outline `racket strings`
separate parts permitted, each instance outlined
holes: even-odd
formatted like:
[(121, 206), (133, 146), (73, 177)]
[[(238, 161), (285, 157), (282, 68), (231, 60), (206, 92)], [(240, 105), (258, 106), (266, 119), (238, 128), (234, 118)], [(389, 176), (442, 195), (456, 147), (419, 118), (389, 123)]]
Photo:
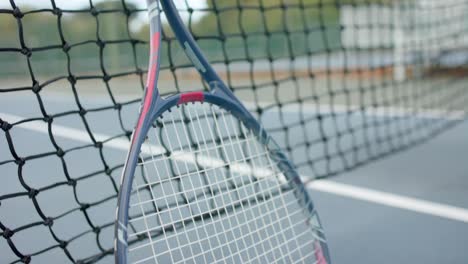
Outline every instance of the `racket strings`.
[[(227, 170), (239, 173), (246, 174), (255, 174), (255, 176), (260, 177), (263, 175), (266, 177), (276, 173), (270, 169), (272, 168), (265, 167), (259, 168), (256, 170), (252, 170), (252, 166), (239, 163), (242, 162), (249, 163), (242, 158), (229, 161), (225, 161), (208, 157), (203, 155), (203, 152), (212, 150), (214, 151), (218, 150), (222, 148), (222, 146), (215, 146), (189, 153), (180, 151), (176, 151), (169, 155), (165, 156), (158, 160), (162, 161), (169, 160), (174, 160), (187, 161), (193, 164), (199, 164), (203, 169), (200, 170), (200, 172), (206, 172), (207, 170), (214, 169), (221, 167), (225, 167)], [(197, 173), (198, 171), (191, 170), (186, 173), (172, 177), (167, 177), (160, 181), (169, 180), (174, 180), (176, 177), (181, 178)], [(141, 158), (142, 162), (139, 162), (139, 165), (144, 165), (147, 163), (152, 163), (153, 161), (146, 157), (147, 158)], [(232, 145), (240, 145), (244, 143), (248, 143), (249, 139), (240, 140)], [(261, 157), (265, 155), (265, 153), (261, 153), (250, 156), (251, 159)]]
[[(225, 208), (221, 208), (206, 212), (202, 214), (196, 215), (193, 217), (186, 217), (175, 223), (161, 227), (157, 227), (129, 234), (129, 239), (135, 237), (139, 237), (150, 232), (155, 237), (157, 233), (161, 234), (163, 229), (167, 230), (176, 227), (180, 227), (182, 222), (189, 223), (194, 219), (198, 219), (202, 220), (207, 218), (209, 216), (215, 222), (220, 220), (214, 220), (215, 216), (224, 216), (226, 212), (230, 212), (234, 210), (242, 207), (247, 204), (259, 201), (267, 201), (276, 197), (274, 196), (264, 198), (255, 196), (246, 199), (245, 198), (234, 203), (230, 206)], [(145, 213), (141, 215), (134, 218), (130, 221), (132, 223), (144, 220), (145, 217), (157, 217), (157, 213)], [(252, 208), (258, 207), (260, 205), (252, 205)], [(277, 196), (280, 194), (279, 193), (273, 194)], [(293, 205), (293, 201), (288, 204)], [(190, 229), (185, 230), (190, 232)]]
[(287, 183), (286, 179), (270, 156), (269, 151), (258, 141), (257, 137), (228, 112), (215, 106), (208, 106), (198, 103), (181, 106), (164, 115), (150, 132), (141, 154), (140, 175), (135, 175), (132, 197), (130, 203), (130, 224), (136, 229), (129, 233), (129, 261), (136, 263), (188, 262), (257, 263), (280, 261), (291, 263), (301, 262), (314, 263), (314, 238), (320, 237), (320, 228), (307, 225), (309, 216), (298, 203), (295, 192)]
[[(254, 235), (258, 232), (262, 232), (267, 230), (271, 228), (276, 224), (280, 223), (289, 216), (283, 216), (279, 219), (275, 220), (275, 222), (267, 224), (266, 226), (262, 226), (257, 230), (249, 232), (250, 233), (242, 234), (240, 237), (234, 238), (233, 242), (238, 242), (245, 239), (246, 237)], [(141, 245), (137, 247), (132, 248), (131, 251), (144, 247), (149, 246), (154, 243), (151, 241), (146, 244)], [(271, 251), (276, 249), (285, 243), (283, 243), (265, 251), (264, 255)], [(243, 247), (237, 251), (236, 254), (239, 254), (249, 249), (247, 247)], [(216, 234), (211, 236), (207, 236), (204, 240), (206, 241), (210, 241), (210, 239), (216, 239)], [(299, 222), (291, 226), (286, 227), (286, 231), (293, 228), (298, 225), (303, 224)], [(299, 210), (290, 213), (293, 215), (303, 213)], [(222, 245), (218, 245), (220, 246), (210, 248), (211, 250), (215, 250), (222, 247)], [(165, 254), (165, 252), (161, 252), (155, 255), (156, 257)], [(252, 223), (255, 219), (245, 221), (247, 224)], [(190, 228), (184, 231), (191, 231), (195, 229), (195, 227)], [(305, 233), (301, 233), (302, 236), (307, 236), (310, 234)], [(174, 236), (168, 236), (165, 238), (169, 239)], [(289, 241), (291, 241), (296, 238), (290, 238)], [(288, 205), (293, 205), (293, 203), (289, 203)], [(293, 252), (297, 250), (298, 249), (293, 249)], [(199, 253), (198, 255), (205, 254), (203, 253)], [(258, 254), (258, 256), (262, 256), (262, 254)], [(221, 261), (224, 259), (220, 259), (217, 261)], [(226, 210), (227, 211), (233, 212), (231, 210)], [(312, 244), (311, 242), (306, 245)], [(200, 241), (195, 242), (199, 243)], [(196, 255), (192, 257), (196, 257)]]
[[(271, 195), (265, 195), (261, 197), (257, 194), (250, 195), (245, 197), (241, 199), (239, 198), (230, 205), (233, 207), (237, 207), (238, 204), (241, 208), (246, 201), (257, 201), (259, 198), (262, 201), (266, 201), (273, 198), (279, 194), (279, 192), (273, 192), (277, 190), (275, 188), (263, 190), (266, 191), (271, 191)], [(151, 212), (146, 212), (146, 216), (152, 216), (157, 214), (161, 211), (174, 207), (177, 204), (173, 203), (168, 205), (165, 207), (158, 207), (158, 209)], [(212, 192), (211, 194), (215, 194), (217, 193), (224, 192), (224, 194), (228, 194), (232, 193), (237, 194), (231, 189), (226, 188), (222, 187), (220, 189)], [(199, 194), (188, 200), (188, 203), (194, 202), (201, 197), (206, 196), (207, 192)], [(153, 199), (149, 201), (140, 202), (133, 205), (141, 206), (147, 203), (155, 202), (159, 202), (163, 199)], [(131, 223), (136, 221), (140, 221), (144, 215), (134, 216), (129, 222)], [(138, 235), (142, 233), (137, 232), (132, 235)], [(187, 217), (180, 220), (183, 222)], [(286, 188), (283, 188), (282, 191), (283, 193)]]
[[(258, 227), (260, 226), (255, 226), (256, 233), (260, 234), (262, 230)], [(224, 113), (222, 113), (223, 121), (224, 121), (224, 125), (227, 126), (226, 121), (226, 119)], [(216, 127), (219, 134), (221, 134), (220, 130), (220, 126), (216, 122)], [(246, 144), (246, 145), (248, 149), (252, 154), (251, 144)], [(263, 226), (267, 226), (266, 221), (262, 218), (261, 218)], [(264, 243), (260, 246), (262, 247), (262, 251), (265, 252), (266, 250)], [(266, 242), (268, 240), (270, 248), (272, 245), (270, 239), (265, 239)], [(261, 256), (260, 255), (257, 249), (255, 252), (256, 257), (257, 256)], [(246, 155), (242, 155), (241, 155), (244, 161), (246, 161)], [(242, 135), (246, 134), (246, 130), (242, 129)], [(253, 164), (254, 170), (257, 169), (255, 162)], [(230, 144), (233, 145), (232, 140), (230, 140)], [(223, 149), (226, 154), (226, 150), (224, 147)], [(249, 158), (253, 158), (249, 155), (247, 155)], [(244, 154), (245, 151), (240, 152)], [(236, 138), (237, 141), (240, 138)], [(214, 112), (213, 109), (212, 107), (212, 112)], [(258, 199), (256, 202), (259, 203)], [(246, 256), (250, 257), (249, 255)], [(270, 220), (271, 222), (271, 217)]]
[[(265, 155), (267, 162), (269, 166), (273, 167), (272, 161), (269, 155)], [(284, 200), (284, 196), (279, 196), (281, 199), (282, 204), (286, 209), (287, 207)], [(290, 219), (290, 214), (286, 214), (287, 218), (289, 221), (289, 226), (293, 226), (293, 225)], [(253, 144), (254, 147), (255, 145), (255, 152), (257, 153), (259, 152), (258, 145), (259, 144)], [(251, 145), (247, 145), (248, 149), (250, 153), (254, 152), (250, 147), (252, 146)], [(279, 217), (278, 212), (278, 211), (273, 209), (272, 212), (275, 212), (277, 218)], [(284, 235), (284, 232), (280, 232), (279, 234), (283, 235), (283, 241), (286, 241), (286, 239)], [(254, 170), (256, 170), (260, 169), (256, 164), (252, 164), (254, 165)], [(246, 131), (245, 128), (241, 126), (243, 132), (245, 135)], [(223, 114), (223, 119), (225, 123), (225, 117)], [(299, 245), (296, 243), (296, 248)], [(295, 242), (296, 242), (298, 241), (295, 238)], [(287, 253), (282, 255), (286, 255), (287, 257)], [(282, 251), (281, 248), (280, 246), (280, 251)], [(291, 261), (292, 264), (292, 259), (290, 259)], [(237, 140), (239, 140), (238, 137)], [(271, 242), (272, 241), (268, 240), (269, 241)]]
[[(255, 153), (262, 153), (266, 158), (268, 153), (263, 151), (259, 151), (258, 144), (246, 144), (247, 150), (241, 151), (241, 155), (244, 161), (246, 161), (246, 155), (249, 159), (254, 161), (253, 164), (254, 171), (258, 170), (260, 166), (261, 167), (265, 167), (266, 164), (262, 164), (259, 166), (255, 161), (258, 161), (260, 159), (255, 159), (252, 154), (248, 155), (243, 154), (246, 152)], [(217, 133), (219, 138), (221, 134), (222, 136), (221, 128), (224, 124), (224, 127), (229, 127), (226, 121), (226, 117), (223, 111), (221, 115), (223, 123), (219, 122), (215, 122), (216, 128)], [(271, 212), (278, 213), (274, 208), (268, 207), (269, 211)], [(263, 226), (268, 226), (264, 218), (261, 218)], [(246, 130), (241, 126), (242, 132), (243, 135), (247, 134)], [(234, 145), (231, 137), (229, 137), (229, 145)], [(225, 147), (223, 149), (225, 157), (227, 155), (227, 151)], [(211, 111), (215, 117), (216, 114), (212, 106)], [(271, 164), (271, 160), (268, 158), (268, 165), (272, 168)], [(266, 239), (269, 243), (270, 248), (272, 245), (270, 239)], [(234, 153), (234, 159), (238, 159), (235, 151)], [(235, 140), (240, 140), (237, 136), (239, 134), (235, 134), (236, 137)], [(223, 140), (221, 145), (226, 146), (226, 144)], [(269, 221), (273, 221), (274, 217), (270, 217)], [(235, 127), (232, 123), (232, 117), (231, 120), (231, 127)], [(271, 195), (271, 192), (265, 192), (269, 195)], [(256, 203), (260, 204), (260, 201), (256, 200)], [(277, 244), (279, 242), (277, 238), (276, 240)], [(270, 205), (270, 203), (266, 203), (266, 205)], [(262, 194), (266, 194), (263, 191)], [(265, 199), (265, 196), (261, 197)], [(280, 195), (279, 198), (283, 198)], [(276, 215), (277, 219), (278, 217), (277, 213)], [(265, 250), (264, 246), (263, 248), (264, 252)], [(256, 228), (261, 228), (257, 226)], [(252, 148), (255, 147), (255, 149)], [(255, 254), (258, 255), (258, 253)], [(218, 119), (213, 119), (216, 120)]]

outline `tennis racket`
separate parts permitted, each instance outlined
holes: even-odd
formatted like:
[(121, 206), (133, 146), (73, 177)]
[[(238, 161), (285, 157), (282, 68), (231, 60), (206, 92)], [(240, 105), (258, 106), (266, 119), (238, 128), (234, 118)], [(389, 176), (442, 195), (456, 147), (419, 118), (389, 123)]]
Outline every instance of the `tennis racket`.
[[(137, 124), (134, 130), (121, 181), (115, 225), (115, 263), (269, 263), (273, 262), (294, 263), (330, 263), (326, 240), (315, 208), (298, 174), (279, 147), (250, 113), (226, 86), (210, 65), (181, 19), (173, 2), (169, 0), (147, 0), (150, 25), (150, 61), (146, 88)], [(163, 98), (158, 94), (157, 85), (160, 57), (161, 29), (160, 4), (173, 31), (188, 57), (209, 86), (210, 92), (197, 91), (173, 95)]]

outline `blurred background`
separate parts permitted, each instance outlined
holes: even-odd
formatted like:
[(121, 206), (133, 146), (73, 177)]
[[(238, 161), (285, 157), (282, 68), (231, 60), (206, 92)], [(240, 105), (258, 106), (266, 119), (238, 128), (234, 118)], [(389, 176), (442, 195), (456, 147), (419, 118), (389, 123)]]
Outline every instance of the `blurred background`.
[[(287, 153), (307, 183), (330, 182), (363, 187), (431, 202), (429, 219), (411, 206), (405, 209), (419, 214), (410, 216), (394, 209), (395, 204), (386, 200), (385, 206), (357, 202), (344, 194), (319, 187), (310, 187), (323, 221), (336, 263), (380, 263), (409, 262), (439, 263), (450, 259), (449, 263), (464, 263), (468, 257), (462, 253), (468, 236), (466, 210), (466, 141), (468, 41), (468, 0), (462, 0), (204, 0), (175, 0), (181, 16), (214, 67), (234, 92), (259, 119)], [(148, 26), (144, 0), (99, 1), (95, 0), (11, 0), (0, 3), (0, 169), (0, 262), (5, 263), (112, 263), (113, 220), (120, 173), (144, 88), (148, 61)], [(183, 53), (163, 15), (164, 30), (159, 88), (164, 96), (183, 91), (206, 90), (206, 86)], [(440, 213), (438, 205), (453, 206), (457, 217)], [(393, 156), (387, 164), (377, 160), (411, 148), (404, 156)], [(379, 194), (368, 199), (375, 201), (387, 196)], [(433, 145), (417, 146), (435, 138)], [(358, 254), (371, 247), (373, 254)], [(363, 243), (352, 243), (358, 236)], [(393, 252), (406, 252), (397, 257)]]

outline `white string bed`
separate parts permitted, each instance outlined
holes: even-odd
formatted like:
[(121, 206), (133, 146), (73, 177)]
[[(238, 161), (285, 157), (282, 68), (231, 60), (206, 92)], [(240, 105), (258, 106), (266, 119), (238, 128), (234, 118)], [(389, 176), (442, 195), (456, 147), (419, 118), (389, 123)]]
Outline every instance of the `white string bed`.
[(301, 206), (283, 174), (279, 169), (266, 147), (260, 144), (256, 136), (242, 125), (228, 112), (216, 106), (198, 103), (176, 107), (156, 121), (141, 152), (140, 165), (133, 184), (133, 194), (130, 201), (129, 240), (129, 262), (136, 263), (277, 263), (316, 263), (315, 246), (322, 230), (318, 226), (309, 212)]

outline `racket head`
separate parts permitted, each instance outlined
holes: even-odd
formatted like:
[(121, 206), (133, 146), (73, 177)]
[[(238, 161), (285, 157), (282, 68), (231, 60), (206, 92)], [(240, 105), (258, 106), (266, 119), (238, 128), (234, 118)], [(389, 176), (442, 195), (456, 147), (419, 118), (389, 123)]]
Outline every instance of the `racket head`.
[(198, 263), (209, 263), (222, 259), (229, 263), (252, 261), (261, 263), (285, 257), (286, 262), (329, 263), (329, 254), (320, 221), (307, 191), (295, 169), (275, 142), (249, 113), (235, 101), (215, 92), (192, 92), (173, 96), (159, 100), (158, 109), (132, 138), (133, 144), (129, 152), (121, 181), (115, 227), (115, 263), (159, 263), (192, 261)]

